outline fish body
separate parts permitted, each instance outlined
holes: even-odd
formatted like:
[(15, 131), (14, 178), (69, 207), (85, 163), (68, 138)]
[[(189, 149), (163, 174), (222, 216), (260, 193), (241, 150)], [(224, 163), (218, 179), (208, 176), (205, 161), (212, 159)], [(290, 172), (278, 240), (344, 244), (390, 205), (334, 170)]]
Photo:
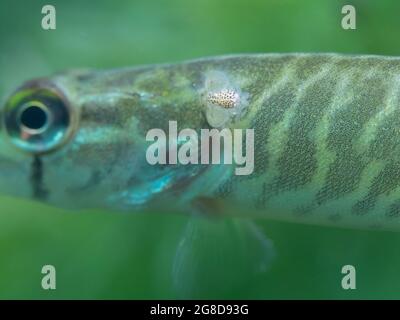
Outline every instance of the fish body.
[[(400, 228), (400, 76), (400, 59), (393, 57), (328, 54), (259, 54), (216, 57), (180, 63), (105, 71), (77, 70), (27, 82), (12, 95), (1, 110), (0, 173), (0, 192), (37, 199), (57, 206), (83, 208), (107, 208), (132, 211), (147, 209), (190, 211), (196, 208), (211, 214), (239, 215), (343, 226), (393, 229)], [(190, 128), (198, 132), (202, 129), (254, 129), (254, 168), (249, 175), (237, 175), (233, 164), (149, 164), (146, 158), (149, 142), (146, 137), (150, 129), (159, 128), (168, 132), (171, 119), (176, 122), (179, 130)], [(65, 108), (66, 120), (61, 112), (53, 116), (49, 131), (33, 134), (18, 126), (23, 121), (21, 108), (31, 101), (52, 105), (49, 111)]]

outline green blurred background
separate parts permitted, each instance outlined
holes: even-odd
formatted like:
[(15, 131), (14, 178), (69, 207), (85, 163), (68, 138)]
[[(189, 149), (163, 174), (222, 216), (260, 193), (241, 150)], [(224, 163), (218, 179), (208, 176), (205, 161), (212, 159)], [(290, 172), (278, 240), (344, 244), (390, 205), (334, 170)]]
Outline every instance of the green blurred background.
[[(399, 55), (400, 2), (393, 0), (362, 0), (358, 1), (320, 0), (237, 0), (103, 1), (29, 1), (1, 0), (0, 5), (0, 101), (23, 81), (36, 76), (44, 76), (59, 70), (82, 67), (107, 68), (175, 61), (219, 54), (255, 52), (330, 52)], [(177, 294), (172, 286), (171, 267), (177, 244), (187, 217), (170, 215), (119, 214), (107, 212), (69, 212), (24, 200), (0, 197), (0, 298), (110, 298), (115, 299), (176, 298)], [(277, 257), (269, 272), (252, 283), (244, 284), (234, 290), (223, 290), (219, 293), (203, 291), (202, 298), (244, 298), (267, 299), (296, 298), (309, 299), (400, 298), (400, 234), (389, 232), (376, 232), (300, 225), (267, 221), (256, 221), (275, 242)], [(41, 30), (41, 7), (46, 4), (55, 5), (57, 12), (57, 28), (54, 32)], [(41, 287), (41, 267), (47, 263), (57, 268), (57, 291), (44, 291)], [(341, 266), (353, 264), (357, 270), (357, 290), (344, 291), (341, 287)], [(357, 12), (357, 30), (346, 30), (341, 29), (341, 7), (345, 4), (355, 5)]]

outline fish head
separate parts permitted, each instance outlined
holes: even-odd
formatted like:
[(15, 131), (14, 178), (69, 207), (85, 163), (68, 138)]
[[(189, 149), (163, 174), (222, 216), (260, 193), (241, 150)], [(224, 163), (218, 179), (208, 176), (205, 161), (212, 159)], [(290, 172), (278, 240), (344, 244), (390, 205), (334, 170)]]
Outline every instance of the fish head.
[(170, 72), (143, 68), (125, 72), (97, 72), (82, 70), (71, 71), (26, 82), (11, 95), (1, 108), (0, 147), (0, 194), (36, 199), (59, 207), (74, 208), (123, 207), (130, 208), (147, 204), (154, 196), (179, 185), (183, 188), (202, 170), (201, 166), (153, 166), (146, 160), (146, 153), (149, 143), (146, 139), (147, 132), (155, 127), (167, 130), (168, 120), (172, 119), (185, 126), (199, 128), (206, 127), (205, 119), (200, 111), (198, 99), (193, 96), (193, 81)]

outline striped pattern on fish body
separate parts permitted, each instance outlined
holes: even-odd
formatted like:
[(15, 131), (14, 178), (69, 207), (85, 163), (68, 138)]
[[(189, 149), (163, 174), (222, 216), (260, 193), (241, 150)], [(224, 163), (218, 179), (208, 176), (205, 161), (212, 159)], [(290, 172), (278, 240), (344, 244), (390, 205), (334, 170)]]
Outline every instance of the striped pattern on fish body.
[(244, 120), (246, 127), (255, 128), (255, 169), (252, 175), (241, 177), (233, 176), (220, 187), (218, 193), (228, 201), (239, 201), (263, 215), (297, 221), (348, 226), (397, 229), (399, 225), (400, 215), (400, 90), (400, 59), (366, 56), (314, 55), (286, 55), (267, 58), (264, 70), (255, 81), (259, 86), (255, 86), (251, 106)]
[[(171, 204), (176, 202), (187, 204), (200, 197), (217, 200), (219, 206), (222, 202), (223, 213), (236, 214), (232, 208), (245, 208), (250, 216), (262, 216), (304, 222), (362, 227), (378, 227), (397, 229), (400, 225), (400, 144), (399, 140), (400, 110), (400, 59), (380, 56), (350, 56), (334, 54), (262, 54), (217, 57), (176, 64), (107, 71), (84, 71), (64, 73), (48, 78), (36, 80), (25, 85), (21, 89), (54, 86), (66, 97), (76, 118), (74, 133), (67, 144), (51, 154), (42, 156), (43, 180), (42, 185), (48, 192), (45, 201), (57, 205), (68, 206), (72, 203), (80, 207), (104, 207), (132, 209), (139, 205), (145, 205), (155, 198), (162, 198)], [(247, 176), (234, 176), (231, 166), (152, 166), (144, 161), (146, 132), (154, 128), (168, 129), (168, 120), (176, 120), (180, 129), (189, 128), (197, 129), (214, 127), (253, 128), (255, 135), (255, 171)], [(9, 148), (0, 144), (0, 161), (9, 158)], [(29, 160), (17, 158), (24, 172), (30, 172)], [(30, 192), (21, 187), (14, 192)], [(212, 210), (214, 204), (206, 203)]]

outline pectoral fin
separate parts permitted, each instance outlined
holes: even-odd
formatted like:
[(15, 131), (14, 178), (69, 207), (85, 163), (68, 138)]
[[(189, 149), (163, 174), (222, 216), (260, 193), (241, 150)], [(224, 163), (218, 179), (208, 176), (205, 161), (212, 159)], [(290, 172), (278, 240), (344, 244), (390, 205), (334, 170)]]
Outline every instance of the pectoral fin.
[(268, 269), (275, 254), (272, 243), (254, 223), (248, 220), (227, 218), (210, 219), (210, 217), (192, 216), (183, 230), (182, 237), (177, 249), (173, 267), (173, 276), (174, 286), (179, 297), (186, 298), (226, 298), (234, 291), (245, 286), (249, 286), (263, 273)]

